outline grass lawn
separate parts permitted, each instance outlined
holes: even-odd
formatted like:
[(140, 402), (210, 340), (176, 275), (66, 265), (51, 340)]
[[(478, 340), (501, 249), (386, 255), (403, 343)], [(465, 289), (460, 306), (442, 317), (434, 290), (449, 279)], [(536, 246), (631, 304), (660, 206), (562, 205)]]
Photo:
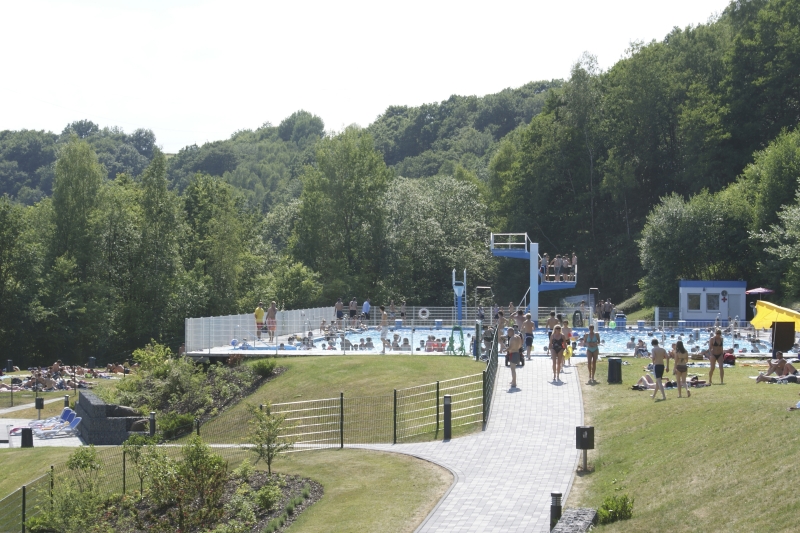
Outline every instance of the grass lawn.
[(346, 449), (295, 453), (280, 459), (276, 467), (278, 471), (313, 478), (324, 486), (324, 497), (304, 512), (288, 531), (310, 533), (335, 531), (341, 533), (354, 532), (413, 532), (454, 481), (449, 471), (428, 462), (398, 454)]
[(341, 391), (348, 397), (374, 396), (390, 394), (394, 390), (482, 372), (485, 368), (485, 362), (476, 362), (470, 357), (440, 356), (418, 356), (402, 355), (360, 356), (326, 356), (277, 359), (278, 366), (288, 369), (283, 375), (262, 387), (247, 400), (256, 403), (265, 403), (269, 401), (275, 403), (328, 398), (338, 398)]
[[(590, 474), (577, 476), (567, 504), (571, 507), (598, 507), (606, 496), (626, 494), (635, 498), (633, 519), (597, 528), (602, 531), (775, 531), (797, 531), (797, 515), (800, 509), (794, 482), (800, 471), (800, 412), (786, 411), (800, 400), (798, 385), (757, 384), (747, 376), (756, 375), (761, 367), (738, 366), (725, 370), (725, 385), (719, 385), (719, 369), (715, 373), (713, 386), (692, 390), (692, 398), (677, 398), (677, 389), (667, 391), (667, 401), (653, 402), (648, 392), (629, 389), (642, 374), (646, 359), (623, 358), (631, 364), (623, 367), (623, 385), (606, 384), (607, 364), (599, 363), (597, 374), (600, 384), (588, 387), (585, 365), (580, 368), (586, 423), (595, 427), (595, 450), (589, 453)], [(708, 368), (689, 369), (705, 378)]]
[(62, 465), (74, 450), (73, 448), (47, 447), (46, 448), (8, 449), (0, 449), (0, 470), (3, 474), (0, 478), (0, 498), (4, 497), (21, 486), (44, 474), (48, 473), (51, 465)]
[[(386, 356), (327, 356), (279, 359), (278, 364), (287, 369), (283, 374), (267, 383), (246, 399), (203, 425), (201, 432), (214, 442), (235, 443), (244, 442), (247, 421), (246, 404), (264, 404), (335, 398), (337, 407), (340, 390), (343, 394), (348, 405), (345, 423), (350, 428), (345, 431), (359, 442), (391, 442), (392, 390), (481, 373), (486, 365), (467, 357), (390, 355)], [(480, 423), (454, 429), (454, 437), (480, 428)], [(414, 438), (423, 440), (437, 437), (433, 431)], [(351, 402), (347, 399), (373, 397)]]

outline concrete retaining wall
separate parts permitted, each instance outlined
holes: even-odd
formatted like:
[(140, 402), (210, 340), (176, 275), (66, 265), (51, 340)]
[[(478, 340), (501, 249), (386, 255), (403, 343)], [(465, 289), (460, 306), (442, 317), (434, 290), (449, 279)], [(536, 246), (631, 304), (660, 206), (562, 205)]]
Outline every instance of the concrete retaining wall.
[(131, 426), (136, 422), (145, 418), (138, 416), (108, 417), (116, 411), (117, 406), (107, 404), (91, 391), (80, 390), (75, 409), (77, 416), (83, 417), (77, 429), (83, 439), (87, 444), (102, 445), (121, 445), (130, 435)]

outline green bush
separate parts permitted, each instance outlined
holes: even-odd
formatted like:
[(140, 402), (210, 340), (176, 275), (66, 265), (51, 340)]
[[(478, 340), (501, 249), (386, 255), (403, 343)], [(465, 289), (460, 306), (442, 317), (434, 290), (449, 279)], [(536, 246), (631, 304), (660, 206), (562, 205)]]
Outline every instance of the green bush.
[(276, 366), (276, 361), (269, 359), (259, 359), (252, 364), (252, 367), (255, 374), (263, 378), (272, 375), (273, 372)]
[(604, 500), (602, 505), (598, 510), (599, 524), (607, 524), (622, 520), (630, 519), (632, 516), (634, 498), (629, 498), (627, 494), (609, 497)]
[(251, 475), (254, 469), (252, 464), (250, 463), (249, 459), (244, 459), (236, 469), (234, 469), (233, 474), (237, 477), (243, 482), (248, 482)]
[(272, 484), (268, 484), (263, 486), (260, 490), (256, 492), (256, 500), (259, 506), (266, 511), (271, 511), (280, 500), (282, 496), (282, 490), (277, 486)]
[(180, 414), (173, 412), (160, 414), (158, 421), (158, 426), (162, 435), (165, 440), (170, 440), (182, 435), (188, 434), (192, 432), (195, 417), (191, 414)]

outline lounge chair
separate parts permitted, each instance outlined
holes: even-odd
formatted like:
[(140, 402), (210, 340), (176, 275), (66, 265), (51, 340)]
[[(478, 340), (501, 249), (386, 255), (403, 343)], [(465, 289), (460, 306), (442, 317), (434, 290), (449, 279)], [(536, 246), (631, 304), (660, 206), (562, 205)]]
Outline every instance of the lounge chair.
[(34, 435), (39, 438), (50, 438), (61, 437), (78, 436), (77, 428), (82, 418), (80, 417), (75, 417), (67, 427), (60, 427), (55, 429), (43, 430), (34, 429)]
[(28, 426), (32, 428), (37, 427), (53, 426), (54, 425), (66, 422), (70, 422), (67, 419), (69, 414), (73, 412), (71, 408), (65, 406), (61, 414), (55, 417), (51, 417), (44, 420), (38, 420), (30, 422)]

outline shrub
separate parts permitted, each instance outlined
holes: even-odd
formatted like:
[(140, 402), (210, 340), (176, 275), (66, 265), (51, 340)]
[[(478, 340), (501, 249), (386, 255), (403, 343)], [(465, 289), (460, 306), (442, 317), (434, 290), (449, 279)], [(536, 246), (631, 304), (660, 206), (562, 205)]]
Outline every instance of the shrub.
[(308, 499), (310, 496), (310, 486), (307, 484), (303, 486), (302, 492), (302, 496), (304, 499)]
[(66, 465), (70, 471), (74, 473), (76, 482), (80, 492), (90, 491), (94, 489), (101, 465), (97, 459), (96, 451), (93, 445), (83, 446), (76, 449), (69, 458)]
[(272, 510), (276, 504), (280, 501), (282, 494), (281, 489), (277, 486), (272, 484), (268, 484), (263, 486), (260, 490), (256, 492), (256, 500), (258, 504), (263, 510), (268, 511)]
[(241, 463), (233, 472), (234, 475), (244, 482), (247, 482), (252, 474), (253, 470), (254, 470), (252, 465), (248, 459), (244, 459)]
[(263, 378), (270, 376), (273, 373), (277, 363), (273, 360), (267, 359), (259, 359), (253, 363), (252, 367), (254, 372), (259, 376)]
[(191, 414), (182, 414), (172, 412), (163, 414), (159, 417), (158, 426), (165, 440), (170, 440), (182, 435), (188, 434), (192, 431), (195, 417)]
[(608, 524), (620, 520), (630, 519), (632, 516), (632, 511), (634, 502), (634, 498), (629, 498), (627, 494), (609, 497), (604, 500), (602, 505), (598, 510), (599, 524)]

